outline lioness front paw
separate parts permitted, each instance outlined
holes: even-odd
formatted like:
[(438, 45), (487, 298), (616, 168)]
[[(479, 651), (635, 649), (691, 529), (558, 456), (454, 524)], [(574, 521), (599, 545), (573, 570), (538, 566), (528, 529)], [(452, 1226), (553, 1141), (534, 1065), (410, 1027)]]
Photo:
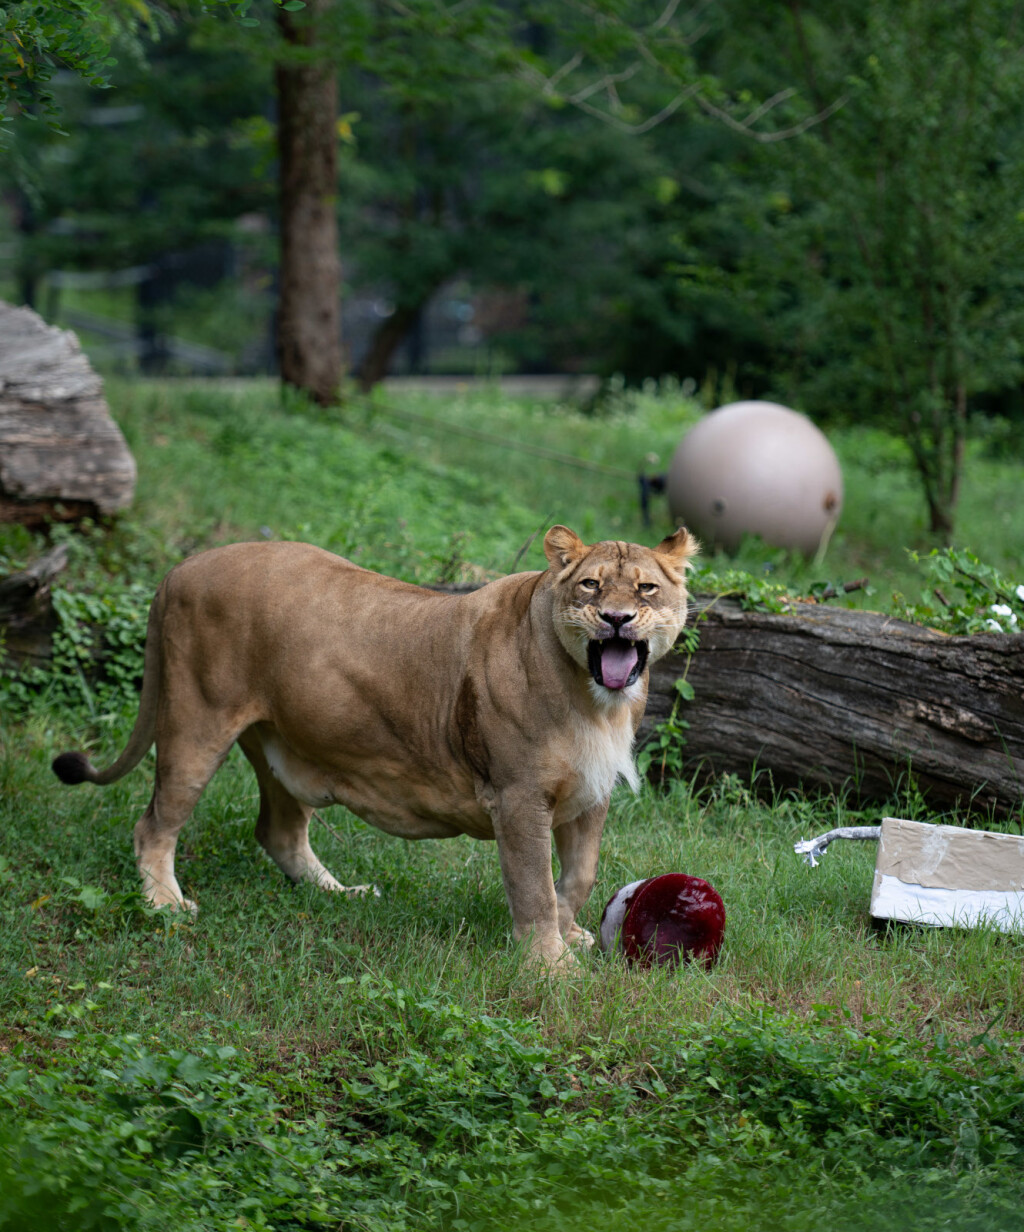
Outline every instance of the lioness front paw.
[(172, 913), (183, 913), (187, 919), (195, 919), (199, 911), (198, 905), (195, 901), (186, 898), (167, 899), (157, 902), (150, 899), (150, 906), (157, 910), (166, 910)]
[(381, 890), (374, 884), (363, 884), (348, 886), (338, 884), (334, 889), (350, 897), (366, 897), (371, 896), (377, 898), (381, 898)]
[(539, 974), (566, 974), (578, 966), (578, 960), (570, 947), (559, 937), (556, 943), (541, 945), (534, 944), (527, 949), (525, 956), (526, 965)]

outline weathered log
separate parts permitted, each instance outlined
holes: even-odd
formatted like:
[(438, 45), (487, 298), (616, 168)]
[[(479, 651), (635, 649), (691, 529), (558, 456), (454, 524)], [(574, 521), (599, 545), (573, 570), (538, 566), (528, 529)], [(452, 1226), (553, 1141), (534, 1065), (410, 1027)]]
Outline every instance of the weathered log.
[(106, 405), (99, 376), (93, 371), (74, 334), (49, 326), (32, 310), (0, 303), (0, 521), (18, 521), (33, 526), (49, 521), (108, 515), (126, 507), (132, 499), (136, 476), (135, 462)]
[(25, 570), (0, 578), (0, 671), (47, 666), (52, 656), (52, 638), (60, 620), (51, 603), (50, 582), (66, 567), (68, 556), (67, 546), (58, 545), (36, 560)]
[(954, 637), (877, 613), (834, 609), (811, 602), (796, 604), (790, 615), (744, 611), (734, 599), (711, 603), (700, 619), (700, 646), (691, 659), (683, 653), (670, 654), (652, 667), (650, 698), (642, 732), (648, 732), (669, 715), (676, 697), (675, 682), (684, 672), (695, 692), (695, 700), (681, 705), (680, 714), (690, 724), (683, 758), (690, 771), (707, 774), (763, 772), (776, 787), (803, 786), (846, 792), (860, 802), (888, 798), (911, 781), (932, 806), (1005, 815), (1024, 804), (1024, 635), (998, 633)]

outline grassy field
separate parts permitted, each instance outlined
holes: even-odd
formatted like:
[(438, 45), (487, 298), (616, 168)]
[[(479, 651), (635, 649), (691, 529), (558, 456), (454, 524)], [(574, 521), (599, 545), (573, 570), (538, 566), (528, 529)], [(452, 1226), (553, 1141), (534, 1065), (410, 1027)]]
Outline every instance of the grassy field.
[[(84, 746), (101, 762), (122, 747), (134, 717), (132, 678), (145, 599), (164, 570), (191, 550), (236, 538), (303, 537), (414, 581), (487, 577), (508, 570), (539, 527), (561, 519), (588, 536), (645, 537), (632, 484), (402, 420), (371, 404), (339, 417), (280, 402), (270, 386), (230, 389), (115, 385), (110, 397), (141, 467), (137, 504), (114, 530), (75, 535), (62, 612), (87, 617), (123, 643), (103, 683), (79, 676), (72, 646), (40, 691), (0, 687), (0, 1229), (157, 1229), (580, 1230), (620, 1217), (657, 1232), (902, 1228), (1004, 1230), (1018, 1227), (1024, 1126), (1024, 939), (982, 931), (874, 931), (867, 913), (874, 853), (853, 844), (811, 871), (792, 854), (794, 840), (859, 817), (839, 797), (756, 800), (740, 781), (614, 796), (597, 886), (581, 922), (594, 929), (606, 899), (627, 880), (675, 869), (708, 878), (727, 904), (727, 941), (715, 970), (639, 971), (594, 953), (569, 978), (538, 980), (514, 950), (493, 846), (465, 839), (406, 845), (333, 808), (314, 824), (313, 846), (343, 881), (377, 883), (381, 898), (343, 899), (287, 884), (254, 843), (255, 781), (236, 752), (208, 788), (179, 845), (178, 876), (201, 910), (195, 922), (147, 910), (137, 892), (130, 834), (151, 792), (152, 761), (108, 789), (61, 787), (48, 768), (57, 751)], [(603, 419), (477, 393), (444, 401), (404, 394), (401, 409), (634, 473), (648, 453), (664, 458), (696, 410), (670, 391), (632, 397)], [(847, 514), (824, 566), (827, 578), (873, 577), (875, 606), (920, 583), (904, 547), (928, 548), (913, 479), (896, 441), (854, 429), (835, 433), (847, 476)], [(1024, 517), (1012, 498), (1019, 467), (976, 448), (970, 460), (961, 542), (1011, 571)], [(808, 566), (750, 544), (743, 563), (801, 584), (820, 579)], [(0, 552), (9, 566), (40, 548), (22, 532), (3, 530)], [(927, 817), (912, 790), (888, 806), (902, 816)], [(540, 564), (536, 541), (521, 555), (522, 568)]]
[[(696, 403), (682, 397), (673, 387), (621, 393), (597, 416), (580, 415), (573, 405), (554, 406), (504, 398), (498, 389), (482, 392), (467, 386), (466, 393), (443, 399), (429, 393), (404, 393), (400, 404), (383, 389), (370, 404), (382, 408), (369, 420), (375, 430), (421, 456), (487, 476), (500, 476), (517, 498), (544, 518), (572, 524), (584, 537), (620, 537), (648, 542), (672, 528), (664, 498), (652, 505), (652, 527), (645, 527), (640, 516), (636, 477), (642, 469), (653, 475), (665, 470), (683, 434), (704, 413)], [(926, 513), (910, 452), (902, 441), (875, 428), (850, 426), (833, 428), (828, 434), (842, 462), (845, 490), (843, 514), (824, 561), (816, 564), (752, 541), (735, 557), (706, 560), (718, 568), (742, 567), (756, 573), (766, 569), (797, 585), (829, 578), (851, 579), (869, 576), (874, 593), (850, 597), (850, 603), (885, 608), (894, 590), (911, 594), (920, 584), (920, 573), (907, 558), (909, 549), (926, 552), (936, 544), (927, 531)], [(956, 542), (997, 568), (1020, 571), (1024, 536), (1024, 510), (1019, 499), (1023, 458), (1001, 447), (999, 428), (980, 422), (968, 457)], [(546, 461), (446, 432), (447, 428), (477, 428), (513, 442), (543, 447), (620, 473), (619, 477)], [(430, 420), (430, 428), (387, 414), (391, 407)]]

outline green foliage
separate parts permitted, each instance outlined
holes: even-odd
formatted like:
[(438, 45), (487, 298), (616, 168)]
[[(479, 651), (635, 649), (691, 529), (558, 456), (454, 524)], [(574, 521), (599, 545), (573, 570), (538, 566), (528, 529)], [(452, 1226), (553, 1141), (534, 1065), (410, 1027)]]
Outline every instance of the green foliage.
[(137, 25), (145, 6), (106, 0), (69, 0), (61, 5), (41, 0), (23, 0), (0, 11), (0, 141), (8, 138), (13, 117), (8, 110), (13, 103), (21, 113), (31, 116), (37, 110), (51, 128), (60, 132), (60, 111), (49, 83), (60, 65), (74, 71), (92, 88), (104, 89), (110, 85), (110, 70), (117, 62), (110, 54), (111, 39), (119, 30)]
[(895, 596), (895, 608), (904, 618), (957, 634), (985, 632), (1024, 633), (1024, 583), (1015, 583), (993, 567), (984, 563), (970, 551), (948, 548), (943, 550), (935, 549), (926, 556), (911, 551), (911, 560), (922, 565), (930, 599), (911, 604), (900, 595)]
[[(663, 787), (669, 779), (679, 776), (683, 771), (686, 734), (690, 724), (679, 715), (680, 704), (694, 700), (695, 690), (684, 674), (674, 682), (675, 695), (669, 716), (656, 724), (650, 737), (639, 749), (636, 758), (637, 769), (642, 778), (648, 778)], [(681, 643), (674, 652), (686, 655), (688, 667), (690, 658), (699, 647), (699, 627), (692, 626), (683, 630)]]
[(79, 566), (85, 566), (74, 587), (56, 585), (52, 592), (53, 607), (59, 622), (52, 635), (52, 658), (47, 666), (5, 670), (0, 679), (0, 704), (11, 713), (20, 713), (42, 690), (49, 704), (87, 710), (95, 722), (109, 721), (113, 713), (136, 696), (141, 680), (147, 616), (153, 593), (153, 581), (128, 580), (106, 572), (91, 555), (87, 539), (74, 554)]
[(1024, 289), (1017, 260), (1024, 230), (1020, 209), (1023, 130), (1018, 102), (1024, 71), (1018, 47), (1020, 12), (1010, 0), (962, 0), (937, 6), (924, 0), (874, 0), (866, 5), (830, 4), (793, 12), (792, 21), (780, 24), (743, 6), (760, 28), (752, 33), (770, 60), (789, 56), (791, 78), (823, 117), (837, 101), (842, 106), (793, 141), (762, 159), (761, 201), (740, 183), (732, 200), (759, 236), (745, 258), (746, 287), (769, 316), (776, 345), (777, 383), (812, 412), (880, 419), (900, 431), (913, 453), (934, 532), (949, 537), (954, 524), (969, 417), (979, 395), (1012, 388), (1020, 379), (1024, 355), (1019, 345)]
[(719, 568), (713, 563), (699, 566), (693, 577), (693, 589), (699, 593), (712, 595), (718, 598), (736, 598), (744, 610), (754, 610), (782, 614), (790, 610), (799, 593), (791, 583), (781, 581), (764, 574), (755, 574), (741, 568)]
[[(110, 891), (72, 876), (62, 876), (51, 893), (41, 896), (31, 906), (36, 911), (44, 909), (57, 915), (75, 940), (97, 940), (144, 928), (161, 930), (172, 925), (167, 912), (160, 913), (145, 899), (137, 886)], [(71, 1007), (59, 1002), (49, 1006), (45, 1014), (46, 1020), (66, 1015), (81, 1019), (84, 1011), (98, 1007), (85, 999), (80, 1005)], [(71, 985), (71, 991), (83, 991), (86, 985)]]
[(325, 1222), (325, 1208), (315, 1170), (320, 1154), (278, 1119), (279, 1106), (265, 1087), (238, 1071), (230, 1045), (157, 1054), (131, 1038), (85, 1041), (75, 1066), (36, 1074), (16, 1062), (7, 1066), (0, 1102), (7, 1112), (0, 1135), (0, 1227), (16, 1229), (28, 1226), (73, 1227), (85, 1230), (254, 1227), (273, 1228), (281, 1216), (316, 1226)]
[[(42, 140), (37, 128), (16, 124), (3, 177), (18, 225), (18, 265), (21, 278), (39, 281), (51, 270), (114, 272), (146, 265), (172, 252), (204, 245), (212, 274), (204, 275), (194, 261), (191, 275), (206, 283), (217, 274), (215, 246), (230, 237), (237, 243), (252, 297), (259, 260), (266, 260), (271, 241), (235, 225), (240, 215), (267, 208), (273, 195), (270, 181), (253, 173), (263, 153), (259, 132), (246, 123), (260, 108), (269, 86), (268, 72), (231, 50), (190, 46), (187, 28), (170, 26), (160, 16), (161, 37), (140, 50), (131, 32), (115, 33), (119, 59), (115, 88), (96, 95), (80, 81), (63, 78), (54, 83), (55, 97), (70, 132), (56, 140)], [(127, 285), (116, 299), (85, 300), (85, 307), (122, 321), (136, 316), (135, 288)], [(56, 290), (47, 308), (48, 316), (58, 307)], [(162, 328), (166, 321), (156, 316), (149, 324)]]
[[(97, 642), (101, 646), (99, 687), (105, 697), (112, 693), (123, 698), (136, 691), (141, 678), (146, 617), (152, 597), (151, 587), (139, 582), (123, 584), (108, 583), (98, 590), (88, 592), (57, 590), (54, 595), (54, 606), (60, 618), (60, 629), (55, 636), (53, 673), (71, 690), (71, 701), (80, 687), (85, 688), (85, 672), (94, 670)], [(76, 676), (79, 683), (71, 683)]]
[[(0, 10), (0, 142), (10, 137), (14, 117), (30, 120), (41, 117), (53, 131), (65, 136), (63, 107), (51, 84), (62, 69), (93, 90), (110, 89), (115, 65), (119, 67), (118, 78), (126, 67), (110, 52), (117, 43), (136, 65), (143, 60), (145, 39), (154, 40), (171, 29), (172, 18), (219, 8), (233, 9), (240, 24), (259, 24), (244, 16), (254, 0), (164, 0), (163, 5), (141, 0), (21, 0)], [(287, 10), (303, 9), (303, 0), (273, 0)]]
[[(706, 342), (703, 313), (681, 309), (674, 276), (665, 272), (712, 229), (706, 221), (679, 237), (695, 202), (675, 139), (665, 148), (639, 138), (667, 104), (671, 113), (696, 87), (713, 96), (712, 78), (695, 73), (690, 35), (700, 36), (702, 19), (676, 12), (653, 24), (644, 6), (601, 2), (596, 18), (567, 5), (528, 13), (486, 2), (454, 9), (418, 0), (396, 10), (367, 3), (325, 6), (318, 29), (321, 54), (339, 69), (344, 114), (339, 124), (339, 216), (344, 244), (354, 253), (345, 277), (388, 298), (403, 315), (388, 317), (380, 335), (399, 337), (438, 288), (457, 275), (499, 292), (484, 324), (504, 351), (527, 363), (599, 361), (605, 375), (619, 368), (632, 376), (680, 369), (679, 348), (695, 355)], [(151, 262), (169, 251), (229, 236), (240, 252), (249, 304), (264, 313), (245, 341), (257, 343), (270, 310), (267, 275), (275, 259), (273, 238), (253, 233), (273, 215), (273, 127), (266, 118), (273, 62), (290, 54), (277, 37), (272, 4), (237, 0), (181, 1), (172, 8), (186, 18), (142, 49), (134, 27), (121, 32), (115, 94), (96, 98), (79, 78), (62, 82), (55, 96), (70, 132), (58, 146), (23, 139), (11, 162), (22, 294), (53, 269), (109, 270)], [(148, 323), (211, 344), (187, 290)], [(245, 348), (232, 342), (231, 352), (245, 362)]]
[[(835, 1007), (824, 1006), (804, 1025), (763, 1010), (697, 1033), (671, 1029), (643, 1068), (622, 1067), (616, 1044), (591, 1043), (569, 1056), (556, 1054), (531, 1021), (470, 1014), (442, 997), (418, 995), (391, 982), (363, 976), (349, 1001), (362, 1031), (374, 1034), (381, 1056), (371, 1065), (336, 1047), (300, 1075), (261, 1073), (252, 1055), (230, 1046), (154, 1049), (136, 1036), (104, 1039), (66, 1032), (78, 1055), (41, 1069), (17, 1049), (1, 1063), (0, 1227), (46, 1226), (85, 1229), (219, 1229), (243, 1225), (261, 1228), (350, 1225), (374, 1230), (437, 1229), (483, 1232), (520, 1217), (542, 1232), (585, 1226), (593, 1218), (644, 1216), (653, 1229), (706, 1229), (709, 1209), (717, 1211), (716, 1229), (742, 1229), (757, 1203), (765, 1219), (789, 1208), (788, 1229), (811, 1229), (829, 1212), (840, 1228), (863, 1228), (884, 1202), (906, 1207), (923, 1184), (943, 1206), (965, 1189), (995, 1229), (1003, 1227), (1024, 1142), (1023, 1103), (1013, 1056), (983, 1034), (966, 1046), (900, 1039), (877, 1027), (870, 1036), (830, 1023)], [(332, 1097), (312, 1116), (296, 1116), (283, 1105), (300, 1088)], [(914, 1229), (940, 1228), (945, 1214), (921, 1212)], [(845, 1206), (856, 1193), (863, 1211), (852, 1218)]]

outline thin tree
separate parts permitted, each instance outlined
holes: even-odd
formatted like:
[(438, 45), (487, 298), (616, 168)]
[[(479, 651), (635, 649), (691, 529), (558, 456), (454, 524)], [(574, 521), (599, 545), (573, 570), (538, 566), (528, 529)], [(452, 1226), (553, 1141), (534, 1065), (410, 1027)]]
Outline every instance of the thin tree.
[(275, 72), (278, 118), (280, 245), (277, 350), (281, 380), (304, 391), (322, 405), (336, 400), (343, 373), (340, 303), (341, 275), (336, 214), (338, 93), (335, 67), (320, 47), (322, 24), (332, 0), (307, 0), (302, 10), (277, 9), (277, 22), (283, 44)]

